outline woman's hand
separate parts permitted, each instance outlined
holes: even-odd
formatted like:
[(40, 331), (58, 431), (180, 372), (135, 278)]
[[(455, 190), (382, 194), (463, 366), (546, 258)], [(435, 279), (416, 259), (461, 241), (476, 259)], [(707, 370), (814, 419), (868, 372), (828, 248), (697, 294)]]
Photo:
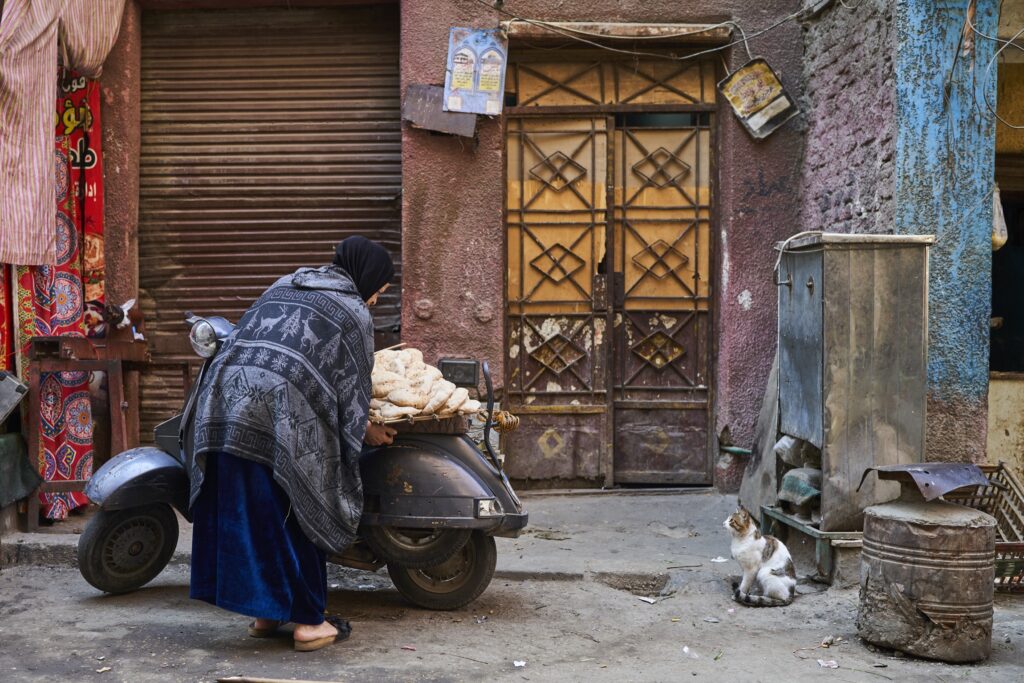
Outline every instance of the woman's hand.
[(371, 423), (368, 424), (364, 442), (370, 446), (377, 447), (392, 444), (395, 436), (397, 435), (397, 430), (386, 425)]

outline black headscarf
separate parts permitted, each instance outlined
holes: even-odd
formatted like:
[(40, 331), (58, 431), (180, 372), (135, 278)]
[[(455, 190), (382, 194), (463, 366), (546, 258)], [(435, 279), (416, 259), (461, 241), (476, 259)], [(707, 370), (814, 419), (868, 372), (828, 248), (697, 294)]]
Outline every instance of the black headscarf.
[(394, 267), (390, 254), (382, 245), (360, 236), (354, 236), (344, 240), (337, 245), (333, 263), (343, 269), (352, 278), (363, 300), (367, 301), (394, 277)]

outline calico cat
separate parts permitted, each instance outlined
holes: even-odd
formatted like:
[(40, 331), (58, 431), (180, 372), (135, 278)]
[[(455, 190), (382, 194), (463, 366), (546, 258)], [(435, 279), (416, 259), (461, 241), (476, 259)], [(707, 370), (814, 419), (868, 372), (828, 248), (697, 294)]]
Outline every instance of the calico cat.
[(732, 535), (731, 550), (732, 557), (739, 563), (743, 571), (742, 582), (734, 587), (734, 598), (737, 602), (750, 606), (785, 606), (791, 603), (795, 594), (796, 579), (794, 566), (790, 553), (784, 544), (772, 536), (763, 536), (753, 517), (741, 507), (723, 523)]

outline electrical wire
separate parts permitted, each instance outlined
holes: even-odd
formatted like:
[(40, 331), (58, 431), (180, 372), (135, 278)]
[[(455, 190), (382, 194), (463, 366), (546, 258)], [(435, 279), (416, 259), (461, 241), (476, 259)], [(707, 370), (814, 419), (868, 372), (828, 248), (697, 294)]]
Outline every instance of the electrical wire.
[[(736, 41), (682, 56), (668, 55), (661, 53), (623, 49), (605, 45), (580, 36), (587, 35), (606, 39), (610, 37), (556, 25), (549, 22), (521, 17), (502, 7), (495, 7), (487, 0), (474, 0), (478, 3), (511, 19), (532, 25), (606, 51), (637, 57), (641, 56), (652, 57), (676, 61), (685, 61), (717, 52), (742, 44), (746, 47), (747, 54), (752, 57), (747, 40), (763, 35), (800, 16), (805, 11), (801, 9), (783, 17), (767, 27), (753, 33), (748, 36), (736, 22), (730, 20), (707, 28), (676, 34), (680, 36), (693, 35), (705, 32), (709, 28), (732, 26), (739, 29), (742, 37)], [(662, 39), (676, 36), (657, 36)]]
[[(982, 83), (982, 98), (989, 113), (1002, 124), (1012, 129), (1019, 130), (1024, 129), (1024, 124), (1020, 125), (1014, 124), (1001, 117), (991, 102), (988, 91), (988, 87), (991, 80), (991, 70), (1001, 55), (1008, 47), (1013, 46), (1024, 51), (1024, 46), (1016, 45), (1016, 40), (1024, 34), (1024, 29), (1019, 30), (1008, 41), (996, 36), (990, 36), (978, 30), (968, 16), (966, 21), (972, 32), (979, 36), (1001, 45), (988, 62)], [(975, 88), (974, 97), (977, 105), (977, 92)]]

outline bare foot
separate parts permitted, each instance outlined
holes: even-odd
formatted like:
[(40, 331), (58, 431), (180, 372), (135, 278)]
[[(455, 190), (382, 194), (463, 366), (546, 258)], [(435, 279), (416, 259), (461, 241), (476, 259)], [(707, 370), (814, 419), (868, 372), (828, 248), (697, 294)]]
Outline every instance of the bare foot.
[(338, 631), (335, 627), (328, 622), (324, 621), (317, 625), (296, 624), (294, 631), (294, 641), (306, 642), (337, 635)]

